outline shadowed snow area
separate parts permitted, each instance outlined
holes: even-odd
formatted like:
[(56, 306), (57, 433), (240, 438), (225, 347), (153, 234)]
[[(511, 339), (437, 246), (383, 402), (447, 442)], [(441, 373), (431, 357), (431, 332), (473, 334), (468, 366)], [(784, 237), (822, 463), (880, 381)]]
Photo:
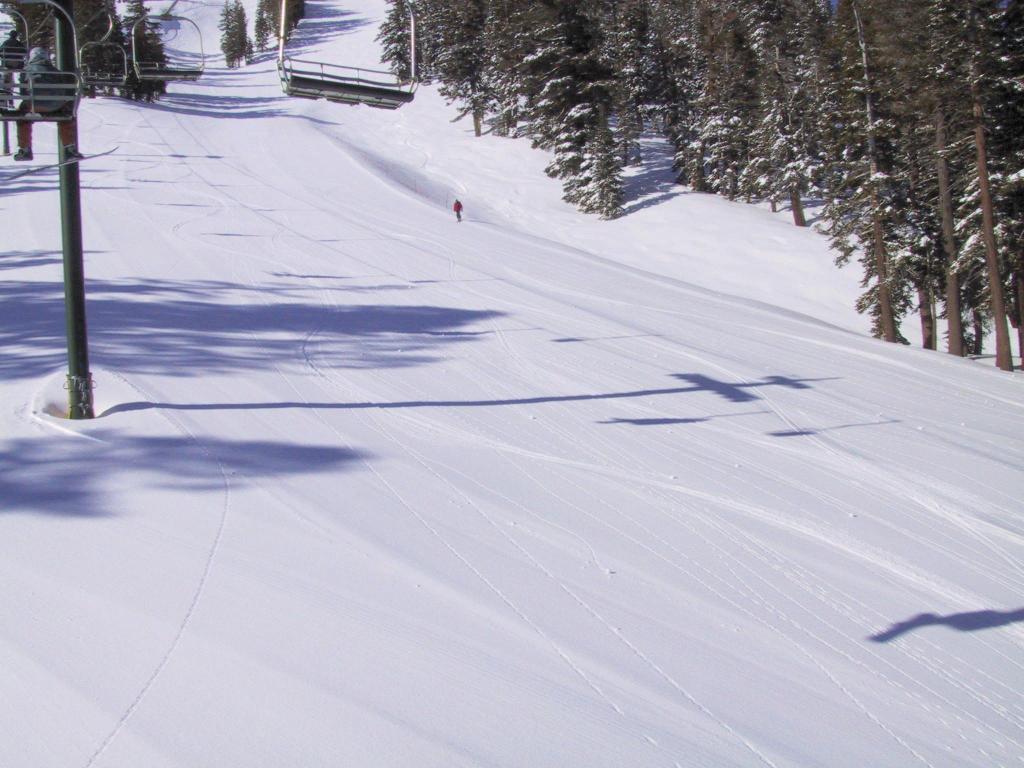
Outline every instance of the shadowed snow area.
[[(57, 175), (50, 170), (12, 180), (13, 161), (0, 158), (0, 205), (4, 218), (0, 278), (0, 765), (38, 768), (323, 766), (476, 768), (981, 767), (1019, 765), (1024, 749), (1023, 381), (982, 364), (874, 341), (853, 309), (858, 275), (836, 269), (823, 236), (791, 226), (787, 215), (689, 192), (672, 184), (668, 151), (653, 136), (627, 185), (627, 216), (605, 223), (571, 210), (527, 141), (474, 136), (430, 85), (397, 112), (284, 98), (271, 55), (237, 71), (214, 59), (199, 82), (175, 84), (157, 105), (85, 99), (79, 118), (84, 151), (119, 150), (81, 164), (90, 346), (98, 418), (87, 423), (60, 419), (66, 358)], [(341, 64), (380, 66), (376, 36), (384, 0), (306, 0), (311, 13), (292, 42), (294, 55)], [(207, 52), (216, 47), (219, 5), (182, 2), (175, 8), (201, 25)], [(55, 158), (53, 126), (36, 126), (36, 159)], [(450, 210), (457, 196), (467, 207), (460, 225)]]

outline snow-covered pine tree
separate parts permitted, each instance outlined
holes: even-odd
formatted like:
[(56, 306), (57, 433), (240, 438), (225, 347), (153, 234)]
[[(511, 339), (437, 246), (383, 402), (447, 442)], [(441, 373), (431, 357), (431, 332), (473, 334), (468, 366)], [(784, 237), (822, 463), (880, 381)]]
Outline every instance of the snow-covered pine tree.
[(877, 38), (888, 17), (881, 5), (885, 0), (840, 0), (832, 30), (831, 43), (835, 49), (834, 87), (838, 95), (837, 114), (830, 117), (834, 122), (829, 199), (823, 213), (832, 243), (838, 252), (837, 264), (842, 265), (857, 257), (864, 270), (862, 284), (865, 289), (857, 304), (858, 311), (870, 313), (874, 335), (890, 342), (905, 342), (898, 329), (899, 318), (908, 307), (908, 299), (894, 273), (889, 246), (898, 225), (894, 212), (899, 200), (892, 173), (895, 127), (891, 117), (893, 95), (882, 74), (877, 57)]
[(1011, 320), (1017, 331), (1019, 352), (1024, 355), (1024, 1), (1008, 0), (997, 17), (994, 83), (990, 104), (992, 152), (999, 166), (1000, 182), (997, 197), (999, 230), (997, 234), (1010, 275)]
[(472, 117), (475, 135), (480, 137), (486, 111), (493, 98), (487, 89), (484, 71), (488, 61), (484, 35), (488, 9), (486, 0), (464, 0), (460, 3), (447, 5), (443, 11), (444, 19), (440, 34), (441, 44), (433, 63), (433, 71), (441, 82), (440, 92), (450, 103), (459, 102), (461, 110), (456, 120), (468, 115)]
[(563, 199), (570, 203), (592, 205), (594, 199), (589, 190), (594, 182), (594, 171), (599, 165), (608, 168), (596, 155), (608, 148), (618, 159), (613, 140), (609, 145), (602, 140), (601, 133), (608, 130), (609, 120), (614, 104), (612, 73), (601, 57), (601, 42), (590, 4), (561, 0), (548, 0), (535, 8), (538, 25), (536, 31), (537, 49), (523, 64), (531, 133), (535, 146), (551, 149), (554, 157), (545, 172), (563, 182)]
[(615, 106), (617, 138), (622, 165), (640, 164), (642, 157), (638, 141), (643, 132), (648, 106), (652, 102), (651, 89), (655, 79), (655, 62), (653, 53), (650, 0), (624, 0), (613, 4), (606, 20), (606, 57), (615, 73)]
[(934, 206), (940, 229), (944, 275), (944, 315), (947, 321), (947, 352), (960, 357), (966, 353), (963, 294), (961, 283), (964, 264), (961, 260), (962, 239), (958, 234), (954, 189), (966, 184), (968, 162), (966, 137), (970, 129), (970, 109), (961, 84), (966, 81), (966, 62), (948, 51), (951, 41), (959, 40), (959, 26), (944, 7), (946, 0), (940, 0), (928, 4), (924, 23), (926, 38), (916, 60), (926, 62), (926, 70), (917, 88), (918, 120), (932, 137), (932, 160), (934, 164)]
[(697, 135), (698, 112), (697, 105), (700, 94), (704, 92), (708, 73), (707, 60), (703, 50), (698, 44), (697, 10), (692, 0), (678, 0), (674, 2), (661, 0), (651, 8), (652, 47), (651, 54), (653, 65), (652, 80), (650, 84), (650, 116), (674, 147), (674, 166), (679, 174), (678, 182), (691, 186), (695, 191), (704, 191), (704, 152)]
[(622, 168), (620, 153), (616, 138), (607, 122), (593, 131), (585, 149), (576, 195), (576, 201), (582, 211), (597, 214), (603, 219), (613, 219), (621, 215), (623, 210), (622, 202), (623, 196), (621, 173)]
[[(412, 70), (410, 16), (410, 6), (407, 0), (387, 0), (389, 7), (376, 39), (382, 46), (381, 60), (388, 64), (397, 77), (404, 81), (412, 77)], [(429, 27), (423, 24), (423, 17), (426, 6), (417, 6), (417, 32), (419, 36), (426, 35), (433, 36), (436, 31), (428, 31)], [(424, 73), (427, 63), (421, 59), (419, 63), (421, 77)], [(421, 46), (418, 54), (423, 50)]]
[(489, 110), (492, 114), (493, 131), (496, 135), (509, 136), (516, 134), (523, 110), (522, 64), (535, 49), (534, 30), (530, 22), (529, 3), (519, 0), (490, 0), (483, 36), (483, 48), (485, 52), (486, 64), (482, 72), (484, 87), (490, 98)]
[(238, 39), (237, 19), (232, 0), (224, 0), (217, 29), (221, 32), (220, 43), (220, 48), (224, 56), (227, 68), (237, 67), (243, 56), (244, 50), (239, 48)]
[(891, 136), (891, 182), (895, 192), (891, 208), (892, 232), (888, 245), (892, 268), (892, 283), (904, 284), (908, 297), (915, 297), (921, 324), (923, 347), (937, 349), (937, 297), (942, 291), (944, 261), (936, 175), (933, 114), (935, 101), (929, 85), (930, 62), (927, 55), (929, 40), (927, 6), (919, 0), (891, 0), (888, 11), (894, 23), (879, 27), (875, 43), (876, 70), (884, 73), (890, 98), (893, 129)]
[(247, 64), (251, 62), (253, 50), (252, 41), (248, 34), (248, 24), (246, 10), (241, 0), (233, 0), (232, 10), (235, 38), (234, 47), (239, 53), (237, 66), (243, 63)]
[(254, 47), (257, 52), (263, 52), (269, 49), (271, 37), (276, 34), (277, 29), (275, 25), (274, 20), (268, 12), (267, 0), (259, 0), (256, 8), (254, 22)]
[(760, 117), (751, 137), (750, 157), (741, 185), (750, 196), (769, 199), (774, 206), (778, 201), (788, 200), (796, 226), (806, 226), (802, 197), (817, 191), (823, 168), (819, 117), (822, 104), (821, 84), (825, 70), (822, 52), (829, 15), (820, 0), (761, 0), (753, 9), (751, 43), (757, 62)]
[[(1004, 282), (1009, 272), (998, 242), (996, 199), (999, 176), (992, 171), (998, 169), (998, 159), (989, 153), (989, 138), (993, 125), (987, 106), (991, 104), (999, 69), (998, 52), (1002, 3), (998, 0), (932, 0), (933, 30), (937, 44), (949, 62), (959, 62), (961, 66), (949, 68), (950, 86), (959, 99), (958, 108), (970, 111), (969, 123), (971, 151), (973, 167), (969, 169), (959, 197), (957, 230), (960, 234), (962, 245), (958, 265), (965, 272), (975, 260), (983, 262), (987, 281), (987, 311), (995, 337), (997, 366), (1004, 370), (1012, 370), (1012, 362)], [(964, 296), (983, 297), (980, 291), (966, 292)], [(979, 306), (975, 316), (983, 312)]]
[(703, 185), (705, 189), (735, 199), (740, 193), (739, 182), (749, 156), (749, 140), (757, 124), (756, 67), (747, 27), (749, 8), (742, 0), (726, 0), (714, 3), (709, 0), (697, 0), (698, 45), (703, 48), (708, 67), (702, 90), (695, 103), (695, 133), (703, 158)]

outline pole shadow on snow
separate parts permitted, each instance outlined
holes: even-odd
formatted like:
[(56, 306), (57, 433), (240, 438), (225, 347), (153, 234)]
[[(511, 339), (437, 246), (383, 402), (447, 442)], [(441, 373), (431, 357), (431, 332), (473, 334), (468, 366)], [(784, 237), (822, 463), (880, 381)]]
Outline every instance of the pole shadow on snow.
[(932, 613), (921, 613), (902, 622), (896, 623), (886, 630), (868, 637), (870, 641), (878, 643), (889, 642), (909, 632), (929, 626), (943, 626), (963, 632), (970, 632), (1007, 626), (1016, 623), (1024, 622), (1024, 608), (1008, 611), (984, 610), (952, 614), (943, 616)]
[[(231, 472), (232, 485), (244, 485), (247, 476), (263, 479), (340, 470), (366, 457), (350, 448), (259, 440), (232, 440), (204, 437), (200, 441), (184, 436), (134, 437), (93, 432), (93, 440), (56, 440), (46, 437), (0, 441), (0, 515), (26, 513), (73, 517), (100, 517), (131, 513), (131, 507), (110, 508), (102, 486), (117, 488), (125, 471), (132, 471), (131, 487), (165, 489), (190, 493), (223, 492), (224, 479), (220, 468)], [(132, 503), (131, 494), (117, 494), (114, 499), (123, 505)], [(74, 492), (69, 494), (68, 481), (73, 478)]]
[[(395, 368), (422, 365), (436, 361), (445, 347), (477, 338), (482, 332), (472, 326), (500, 317), (501, 312), (441, 306), (370, 304), (337, 306), (323, 302), (322, 286), (270, 280), (252, 285), (216, 281), (90, 280), (87, 308), (92, 365), (125, 373), (145, 372), (188, 377), (271, 369), (287, 360), (303, 366), (320, 361), (326, 368)], [(59, 282), (0, 281), (0, 378), (32, 379), (59, 370), (66, 364), (66, 349), (63, 284)], [(333, 284), (330, 289), (340, 297), (370, 293), (380, 286)]]

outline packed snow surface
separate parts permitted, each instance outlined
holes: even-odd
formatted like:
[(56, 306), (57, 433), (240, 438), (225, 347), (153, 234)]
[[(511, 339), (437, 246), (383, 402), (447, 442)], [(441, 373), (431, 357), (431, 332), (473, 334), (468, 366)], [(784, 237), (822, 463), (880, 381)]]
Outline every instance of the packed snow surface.
[[(473, 135), (431, 86), (396, 113), (284, 98), (271, 56), (239, 71), (217, 66), (154, 105), (90, 99), (80, 109), (83, 150), (117, 152), (81, 165), (90, 341), (98, 419), (60, 419), (66, 361), (57, 176), (50, 170), (12, 180), (13, 162), (1, 160), (0, 354), (0, 765), (21, 768), (300, 766), (531, 768), (1021, 766), (1024, 753), (1024, 400), (1021, 379), (971, 361), (877, 342), (851, 309), (858, 276), (835, 268), (824, 237), (767, 211), (673, 187), (662, 146), (649, 141), (647, 166), (630, 177), (626, 217), (604, 223), (568, 208), (528, 142)], [(374, 66), (382, 0), (306, 0), (310, 11), (291, 47), (306, 58)], [(202, 25), (207, 50), (216, 47), (219, 4), (176, 6)], [(54, 159), (53, 126), (35, 127), (37, 163)], [(449, 207), (458, 196), (467, 218), (457, 225)]]

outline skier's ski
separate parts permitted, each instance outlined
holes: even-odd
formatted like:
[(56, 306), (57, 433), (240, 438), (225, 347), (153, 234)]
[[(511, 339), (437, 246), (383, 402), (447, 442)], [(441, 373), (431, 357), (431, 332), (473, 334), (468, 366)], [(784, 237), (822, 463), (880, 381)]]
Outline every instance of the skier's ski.
[(58, 168), (83, 161), (108, 155), (116, 151), (120, 147), (116, 146), (113, 148), (102, 152), (86, 155), (59, 163), (55, 163), (44, 165), (34, 166), (17, 171), (12, 174), (8, 174), (0, 177), (0, 183), (12, 181), (25, 176), (44, 171)]

